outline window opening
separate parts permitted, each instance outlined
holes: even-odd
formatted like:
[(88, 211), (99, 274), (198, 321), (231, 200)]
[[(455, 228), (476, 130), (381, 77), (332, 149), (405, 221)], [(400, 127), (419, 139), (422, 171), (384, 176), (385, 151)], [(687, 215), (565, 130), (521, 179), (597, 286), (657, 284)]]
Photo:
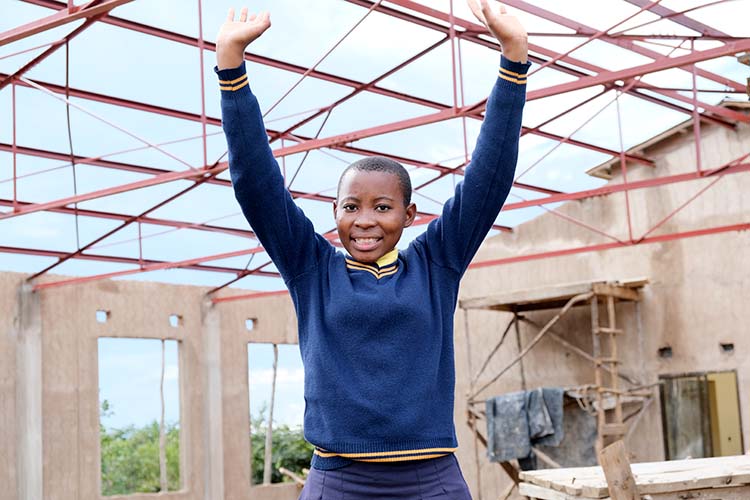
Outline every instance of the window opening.
[(181, 489), (179, 357), (179, 342), (174, 340), (121, 338), (100, 338), (98, 342), (100, 413), (101, 494), (105, 496), (176, 491)]
[(736, 372), (728, 372), (710, 372), (680, 375), (660, 376), (661, 386), (662, 420), (664, 434), (665, 455), (668, 460), (738, 455), (743, 453), (742, 434)]
[(304, 374), (298, 346), (258, 343), (249, 343), (248, 348), (248, 379), (251, 422), (250, 434), (251, 448), (251, 485), (265, 484), (294, 481), (293, 476), (305, 477), (305, 470), (309, 469), (313, 450), (312, 446), (304, 440), (302, 427), (304, 408)]

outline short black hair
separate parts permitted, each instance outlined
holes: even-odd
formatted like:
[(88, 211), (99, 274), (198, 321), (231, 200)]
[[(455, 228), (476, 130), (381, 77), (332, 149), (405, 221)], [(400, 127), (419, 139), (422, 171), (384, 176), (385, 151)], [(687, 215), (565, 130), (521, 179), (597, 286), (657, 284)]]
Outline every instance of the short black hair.
[(343, 179), (350, 171), (383, 172), (395, 175), (397, 176), (403, 195), (404, 206), (408, 206), (411, 202), (412, 188), (411, 181), (408, 173), (404, 167), (399, 163), (391, 159), (379, 156), (371, 156), (356, 161), (348, 166), (340, 176), (337, 189), (337, 199), (338, 199)]

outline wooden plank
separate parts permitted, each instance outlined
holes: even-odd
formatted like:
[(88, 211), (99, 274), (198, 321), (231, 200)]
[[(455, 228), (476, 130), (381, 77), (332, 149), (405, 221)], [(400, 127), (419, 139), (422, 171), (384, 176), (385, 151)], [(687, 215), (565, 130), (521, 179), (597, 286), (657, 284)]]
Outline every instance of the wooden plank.
[[(731, 486), (740, 486), (750, 488), (750, 455), (644, 463), (635, 463), (631, 467), (640, 495), (654, 495)], [(579, 468), (553, 469), (521, 472), (520, 477), (522, 481), (544, 487), (573, 496), (582, 496), (590, 498), (600, 498), (608, 496), (608, 487), (601, 467), (581, 467)]]
[(609, 493), (613, 500), (639, 500), (638, 490), (632, 472), (625, 447), (624, 442), (620, 440), (603, 449), (599, 454), (599, 458), (609, 489)]
[[(649, 495), (644, 495), (643, 500), (745, 500), (750, 498), (750, 486), (729, 487), (705, 488), (704, 489), (665, 493)], [(578, 498), (575, 500), (582, 500)]]
[(594, 283), (592, 286), (594, 292), (598, 295), (604, 295), (618, 298), (623, 300), (638, 301), (640, 298), (638, 291), (618, 284), (610, 283)]
[(607, 423), (609, 424), (605, 424), (602, 430), (602, 434), (606, 436), (617, 436), (617, 435), (621, 436), (625, 434), (628, 428), (627, 424)]
[(464, 309), (491, 309), (511, 310), (513, 306), (534, 303), (565, 301), (577, 295), (591, 291), (592, 287), (591, 283), (577, 283), (572, 284), (534, 289), (519, 290), (501, 294), (490, 295), (482, 297), (462, 299), (459, 302), (460, 307)]
[[(519, 494), (525, 497), (542, 500), (582, 500), (582, 498), (578, 496), (573, 496), (566, 493), (528, 483), (523, 482), (519, 484)], [(611, 500), (608, 496), (605, 500)]]

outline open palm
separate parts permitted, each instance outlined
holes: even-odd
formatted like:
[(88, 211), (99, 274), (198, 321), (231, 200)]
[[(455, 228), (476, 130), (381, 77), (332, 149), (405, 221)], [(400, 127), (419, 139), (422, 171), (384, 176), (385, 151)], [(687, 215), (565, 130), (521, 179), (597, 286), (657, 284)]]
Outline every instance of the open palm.
[(234, 8), (230, 8), (228, 13), (227, 18), (220, 28), (217, 37), (217, 43), (228, 43), (234, 45), (241, 45), (245, 47), (264, 33), (271, 25), (270, 18), (270, 14), (266, 11), (256, 14), (254, 13), (248, 14), (248, 8), (242, 7), (238, 21), (234, 21), (235, 13)]
[(271, 26), (270, 14), (266, 11), (248, 14), (248, 9), (244, 6), (240, 12), (239, 19), (235, 21), (235, 9), (230, 7), (226, 20), (221, 26), (217, 35), (217, 56), (220, 68), (234, 67), (241, 63), (244, 52), (248, 45), (263, 34)]
[(476, 18), (485, 25), (490, 32), (500, 43), (506, 56), (513, 60), (526, 62), (528, 47), (526, 30), (516, 17), (508, 14), (504, 6), (493, 0), (468, 0), (468, 4)]

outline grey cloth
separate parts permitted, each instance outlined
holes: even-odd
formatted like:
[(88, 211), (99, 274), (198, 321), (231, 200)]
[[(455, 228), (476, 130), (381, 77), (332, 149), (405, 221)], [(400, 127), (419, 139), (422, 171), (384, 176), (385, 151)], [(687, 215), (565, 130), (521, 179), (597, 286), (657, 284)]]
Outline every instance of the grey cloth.
[(538, 445), (553, 446), (559, 445), (563, 438), (563, 396), (564, 392), (562, 388), (539, 388), (533, 390), (510, 393), (492, 398), (486, 401), (487, 428), (488, 434), (488, 453), (491, 461), (502, 462), (517, 459), (525, 460), (521, 464), (523, 469), (535, 468), (535, 462), (531, 448)]

